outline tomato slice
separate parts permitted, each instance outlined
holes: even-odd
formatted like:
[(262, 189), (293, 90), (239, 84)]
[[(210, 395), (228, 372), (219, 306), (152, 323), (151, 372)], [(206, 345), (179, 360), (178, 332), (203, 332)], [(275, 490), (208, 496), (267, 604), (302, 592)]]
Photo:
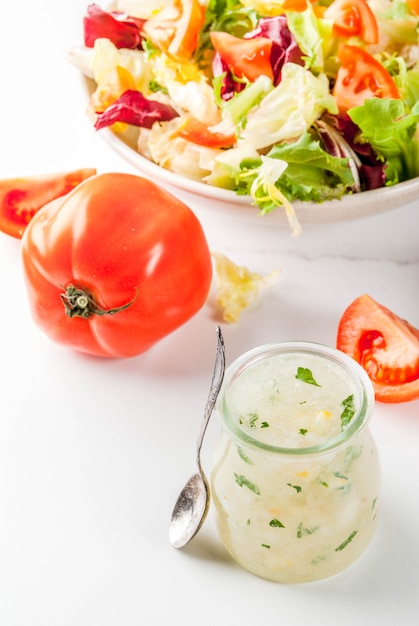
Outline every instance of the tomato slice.
[(176, 30), (175, 35), (169, 46), (168, 51), (173, 57), (182, 59), (189, 58), (193, 54), (198, 44), (199, 33), (205, 21), (205, 8), (200, 4), (198, 0), (175, 0), (175, 4), (181, 12), (181, 16), (176, 25)]
[(353, 107), (362, 105), (366, 99), (375, 97), (400, 99), (400, 95), (396, 85), (391, 76), (383, 66), (371, 55), (363, 49), (357, 46), (345, 44), (341, 46), (338, 54), (341, 65), (338, 71), (333, 91), (339, 110), (344, 112)]
[(408, 5), (411, 10), (415, 15), (419, 15), (419, 0), (406, 0), (406, 4)]
[[(281, 4), (281, 8), (285, 11), (289, 11), (302, 12), (306, 10), (309, 3), (309, 1), (307, 0), (284, 0)], [(310, 1), (314, 2), (314, 0)]]
[[(312, 4), (314, 14), (318, 17), (322, 17), (327, 7), (317, 4), (317, 0), (283, 0), (281, 3), (281, 10), (285, 12), (303, 12)], [(279, 14), (274, 9), (275, 15)]]
[(143, 29), (146, 34), (157, 47), (167, 53), (180, 62), (189, 61), (198, 45), (199, 35), (205, 21), (205, 6), (200, 3), (199, 0), (174, 0), (173, 5), (166, 7), (158, 12), (145, 22)]
[(375, 44), (379, 42), (379, 30), (376, 18), (366, 0), (335, 0), (327, 9), (324, 14), (325, 18), (333, 20), (333, 30), (336, 35), (344, 37), (348, 37), (357, 36), (366, 43)]
[(247, 78), (250, 82), (254, 82), (260, 75), (266, 75), (273, 81), (273, 72), (270, 57), (272, 46), (272, 40), (264, 37), (255, 37), (247, 40), (236, 37), (225, 32), (213, 31), (210, 34), (211, 41), (214, 48), (219, 54), (221, 58), (226, 64), (231, 72), (238, 78)]
[(85, 168), (68, 172), (42, 175), (30, 177), (8, 179), (0, 180), (0, 230), (6, 234), (20, 239), (27, 225), (38, 210), (49, 202), (68, 193), (83, 181), (96, 174), (96, 169)]
[(348, 354), (363, 366), (372, 382), (377, 400), (388, 403), (409, 401), (419, 398), (419, 330), (377, 302), (367, 294), (363, 294), (351, 303), (344, 313), (339, 323), (336, 342), (337, 348)]
[(237, 137), (233, 134), (231, 135), (227, 135), (217, 132), (212, 132), (205, 124), (194, 118), (188, 117), (182, 122), (172, 136), (175, 136), (181, 137), (193, 143), (212, 148), (230, 148), (235, 142)]

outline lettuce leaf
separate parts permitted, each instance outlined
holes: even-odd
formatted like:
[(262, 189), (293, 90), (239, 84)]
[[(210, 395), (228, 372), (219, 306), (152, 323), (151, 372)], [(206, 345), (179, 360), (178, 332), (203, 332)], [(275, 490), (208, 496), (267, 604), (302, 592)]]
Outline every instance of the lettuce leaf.
[[(309, 132), (305, 132), (298, 141), (274, 146), (265, 157), (258, 160), (243, 160), (240, 164), (240, 171), (236, 176), (240, 189), (240, 193), (249, 193), (261, 209), (262, 213), (269, 212), (281, 204), (285, 205), (287, 200), (292, 201), (298, 200), (320, 202), (331, 199), (338, 198), (351, 191), (354, 181), (347, 159), (333, 156), (327, 153), (316, 139), (312, 138)], [(275, 186), (279, 193), (275, 194), (271, 188), (270, 193), (266, 194), (266, 176), (261, 175), (269, 162), (274, 160), (287, 166), (282, 168), (281, 174), (274, 182)], [(280, 201), (281, 195), (286, 201)]]
[(406, 1), (402, 0), (369, 0), (369, 5), (376, 17), (378, 21), (380, 32), (380, 38), (384, 43), (387, 50), (398, 48), (402, 49), (406, 46), (413, 46), (417, 45), (417, 38), (418, 16), (413, 13)]
[(241, 139), (252, 144), (256, 149), (268, 147), (279, 142), (298, 139), (326, 110), (332, 113), (337, 113), (336, 101), (329, 91), (329, 83), (325, 74), (321, 74), (317, 77), (309, 71), (297, 64), (289, 62), (283, 66), (281, 82), (261, 100), (258, 108), (248, 113), (246, 126), (241, 134)]
[[(305, 11), (297, 12), (286, 12), (288, 26), (295, 38), (299, 47), (305, 56), (306, 67), (317, 73), (324, 70), (324, 56), (323, 49), (325, 38), (326, 22), (323, 28), (323, 32), (321, 32), (322, 28), (321, 23), (315, 15), (310, 3)], [(331, 31), (331, 25), (329, 29)]]
[(419, 112), (419, 102), (415, 103), (410, 112), (402, 101), (397, 99), (372, 98), (365, 101), (363, 105), (349, 110), (348, 115), (361, 130), (358, 140), (362, 143), (369, 143), (377, 154), (386, 164), (386, 185), (392, 185), (419, 176), (419, 138), (418, 134)]
[(267, 156), (284, 160), (288, 165), (279, 182), (280, 187), (287, 198), (318, 202), (340, 197), (352, 188), (354, 181), (347, 158), (336, 157), (329, 154), (323, 149), (318, 141), (312, 138), (306, 131), (296, 143), (285, 143), (273, 147)]
[(221, 100), (221, 107), (233, 124), (239, 126), (247, 121), (246, 116), (250, 109), (256, 106), (273, 88), (272, 82), (267, 76), (261, 75), (252, 83), (248, 83), (243, 90), (236, 94), (230, 99), (225, 102)]

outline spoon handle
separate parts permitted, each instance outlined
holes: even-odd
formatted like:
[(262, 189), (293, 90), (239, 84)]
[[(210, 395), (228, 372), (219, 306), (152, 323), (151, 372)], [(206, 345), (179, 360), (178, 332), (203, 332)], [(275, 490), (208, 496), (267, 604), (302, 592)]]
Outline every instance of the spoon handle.
[(222, 335), (221, 328), (217, 325), (217, 348), (213, 374), (210, 388), (201, 425), (201, 430), (197, 442), (197, 464), (201, 470), (200, 453), (204, 436), (222, 384), (225, 370), (225, 351), (224, 340)]

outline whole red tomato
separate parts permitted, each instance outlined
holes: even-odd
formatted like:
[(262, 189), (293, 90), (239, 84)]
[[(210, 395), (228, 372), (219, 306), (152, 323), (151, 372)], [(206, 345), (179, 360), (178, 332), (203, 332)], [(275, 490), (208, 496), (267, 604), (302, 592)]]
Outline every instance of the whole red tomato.
[(31, 220), (22, 239), (23, 264), (32, 315), (37, 325), (53, 340), (87, 353), (105, 357), (130, 357), (141, 353), (191, 318), (206, 301), (212, 277), (212, 262), (205, 235), (197, 218), (185, 204), (151, 182), (135, 175), (116, 173), (107, 173), (87, 179), (66, 196), (55, 200), (44, 206)]

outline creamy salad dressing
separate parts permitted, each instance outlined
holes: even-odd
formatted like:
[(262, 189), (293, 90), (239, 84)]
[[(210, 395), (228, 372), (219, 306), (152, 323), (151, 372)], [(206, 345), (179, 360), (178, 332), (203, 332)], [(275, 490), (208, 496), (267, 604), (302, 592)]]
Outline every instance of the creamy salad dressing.
[(277, 581), (288, 582), (308, 581), (329, 576), (345, 568), (360, 556), (368, 544), (376, 528), (380, 476), (377, 450), (366, 426), (374, 399), (362, 373), (348, 359), (343, 364), (333, 358), (334, 352), (320, 346), (294, 343), (281, 348), (260, 349), (257, 358), (252, 357), (234, 373), (231, 366), (219, 406), (224, 429), (215, 453), (211, 479), (218, 531), (227, 549), (240, 564), (257, 575)]

